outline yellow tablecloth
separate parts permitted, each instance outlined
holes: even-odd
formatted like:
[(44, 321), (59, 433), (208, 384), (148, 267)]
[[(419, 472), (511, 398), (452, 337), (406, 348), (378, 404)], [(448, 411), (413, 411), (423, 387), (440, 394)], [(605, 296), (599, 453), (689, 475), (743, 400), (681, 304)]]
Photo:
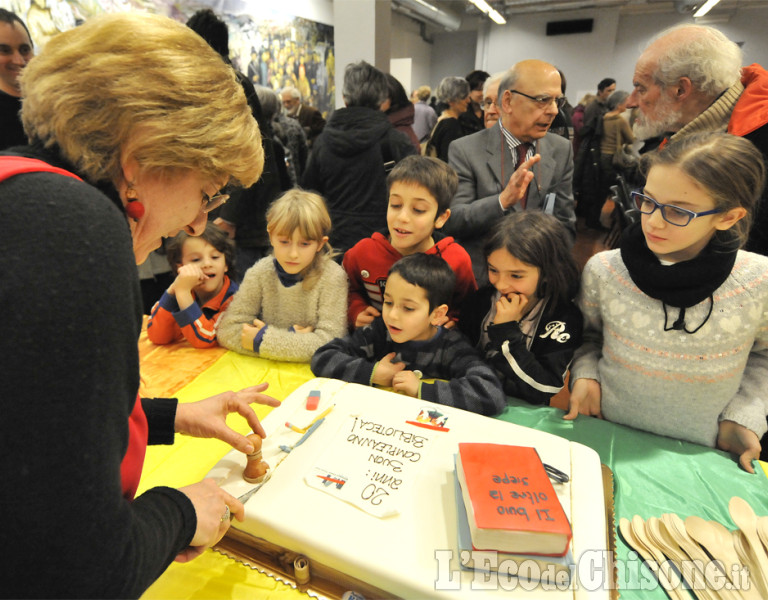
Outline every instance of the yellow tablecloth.
[[(183, 342), (166, 346), (153, 346), (142, 333), (139, 345), (142, 362), (142, 395), (150, 397), (178, 397), (181, 402), (196, 401), (227, 390), (236, 390), (265, 381), (270, 383), (267, 393), (278, 399), (283, 399), (297, 387), (313, 377), (308, 364), (282, 363), (241, 355), (221, 349), (198, 350)], [(200, 599), (252, 599), (306, 600), (307, 595), (212, 550), (208, 550), (198, 558), (186, 564), (173, 563), (163, 575), (142, 596), (143, 600)], [(149, 446), (138, 493), (157, 485), (184, 486), (201, 480), (231, 448), (221, 441), (178, 436), (173, 446)], [(251, 431), (240, 415), (230, 415), (228, 423), (232, 428), (245, 434)], [(254, 404), (259, 417), (263, 417), (272, 409)]]

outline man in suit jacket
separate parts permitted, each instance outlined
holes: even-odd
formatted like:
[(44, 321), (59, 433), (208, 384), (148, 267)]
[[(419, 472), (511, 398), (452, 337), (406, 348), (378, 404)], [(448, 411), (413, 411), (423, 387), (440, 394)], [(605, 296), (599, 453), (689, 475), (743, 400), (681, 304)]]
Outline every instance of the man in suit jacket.
[[(555, 216), (564, 224), (575, 238), (575, 218), (572, 188), (573, 164), (572, 146), (565, 138), (547, 132), (558, 112), (562, 97), (560, 74), (554, 66), (538, 60), (527, 60), (516, 64), (505, 74), (499, 84), (498, 105), (502, 117), (492, 127), (454, 141), (449, 148), (449, 163), (458, 173), (459, 185), (451, 206), (451, 215), (443, 229), (445, 233), (452, 235), (463, 245), (472, 258), (475, 275), (480, 286), (488, 281), (483, 249), (484, 242), (490, 229), (505, 214), (513, 210), (542, 210)], [(529, 144), (524, 162), (518, 166), (517, 146), (524, 143)]]
[(301, 125), (306, 135), (308, 147), (312, 147), (314, 140), (324, 129), (326, 122), (319, 110), (313, 107), (301, 102), (301, 95), (298, 89), (294, 87), (285, 87), (281, 93), (281, 98), (288, 116), (297, 119)]

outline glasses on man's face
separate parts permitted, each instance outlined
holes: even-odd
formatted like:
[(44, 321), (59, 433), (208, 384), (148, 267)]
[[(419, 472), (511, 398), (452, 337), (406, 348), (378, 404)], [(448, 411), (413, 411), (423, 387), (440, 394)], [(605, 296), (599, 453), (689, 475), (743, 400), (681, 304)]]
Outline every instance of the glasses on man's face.
[(212, 211), (221, 206), (231, 197), (227, 194), (216, 193), (211, 198), (204, 192), (202, 196), (201, 211), (205, 214), (209, 213)]
[(485, 110), (489, 110), (491, 106), (495, 106), (498, 108), (496, 101), (489, 98), (487, 98), (483, 100), (482, 105)]
[(692, 211), (669, 204), (661, 204), (652, 198), (638, 191), (634, 191), (630, 193), (638, 210), (643, 214), (650, 215), (659, 209), (664, 220), (672, 225), (680, 227), (686, 227), (694, 218), (723, 212), (723, 209), (715, 209), (707, 211), (697, 212)]
[(565, 96), (555, 97), (547, 95), (536, 96), (532, 96), (516, 90), (509, 90), (511, 93), (520, 95), (533, 101), (539, 108), (544, 109), (550, 106), (554, 102), (559, 111), (565, 104), (566, 100)]

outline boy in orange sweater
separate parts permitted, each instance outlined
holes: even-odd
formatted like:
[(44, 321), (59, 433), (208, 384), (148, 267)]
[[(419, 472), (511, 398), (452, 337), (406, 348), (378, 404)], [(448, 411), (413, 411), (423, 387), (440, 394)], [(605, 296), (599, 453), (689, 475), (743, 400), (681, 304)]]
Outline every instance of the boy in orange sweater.
[(197, 237), (181, 232), (170, 241), (167, 247), (168, 261), (177, 272), (176, 279), (152, 309), (147, 326), (148, 337), (154, 344), (166, 344), (186, 338), (189, 343), (198, 348), (209, 348), (217, 345), (216, 330), (219, 318), (231, 301), (239, 286), (227, 277), (226, 272), (234, 272), (235, 245), (221, 229), (209, 222), (201, 236)]

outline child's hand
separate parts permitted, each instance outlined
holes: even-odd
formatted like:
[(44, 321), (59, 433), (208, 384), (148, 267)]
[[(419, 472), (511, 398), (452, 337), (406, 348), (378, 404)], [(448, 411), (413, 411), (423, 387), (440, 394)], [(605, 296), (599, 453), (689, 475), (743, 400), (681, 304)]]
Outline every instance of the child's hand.
[(757, 434), (745, 427), (733, 421), (725, 420), (719, 423), (719, 431), (717, 439), (717, 447), (721, 449), (735, 454), (739, 456), (739, 463), (748, 473), (754, 473), (754, 469), (751, 461), (759, 458), (761, 450), (761, 445)]
[(173, 283), (169, 289), (170, 292), (175, 294), (179, 292), (188, 292), (198, 285), (204, 282), (206, 277), (198, 265), (191, 264), (181, 266), (178, 270), (177, 276)]
[(498, 324), (510, 322), (519, 321), (523, 314), (523, 312), (528, 303), (528, 299), (521, 294), (511, 293), (507, 296), (501, 296), (496, 303), (496, 314), (494, 318), (494, 324)]
[(359, 313), (356, 318), (355, 323), (355, 328), (360, 328), (370, 324), (377, 317), (382, 313), (373, 306), (369, 306)]
[(253, 319), (253, 325), (246, 324), (242, 324), (241, 344), (244, 349), (253, 351), (253, 342), (260, 330), (265, 326), (264, 322), (258, 319)]
[(405, 368), (405, 364), (401, 362), (393, 363), (392, 360), (396, 354), (395, 352), (391, 352), (377, 362), (374, 368), (372, 380), (372, 383), (383, 386), (392, 387), (393, 376)]
[(299, 333), (311, 333), (314, 331), (314, 327), (310, 325), (311, 326), (301, 326), (297, 324), (293, 325), (294, 332)]
[(569, 409), (563, 418), (567, 420), (572, 420), (576, 418), (579, 413), (603, 418), (601, 412), (601, 387), (599, 382), (593, 379), (581, 378), (575, 381), (570, 396), (569, 405)]
[(418, 376), (411, 370), (403, 370), (394, 374), (392, 381), (392, 386), (395, 391), (407, 394), (412, 397), (417, 397), (419, 388), (420, 380)]

